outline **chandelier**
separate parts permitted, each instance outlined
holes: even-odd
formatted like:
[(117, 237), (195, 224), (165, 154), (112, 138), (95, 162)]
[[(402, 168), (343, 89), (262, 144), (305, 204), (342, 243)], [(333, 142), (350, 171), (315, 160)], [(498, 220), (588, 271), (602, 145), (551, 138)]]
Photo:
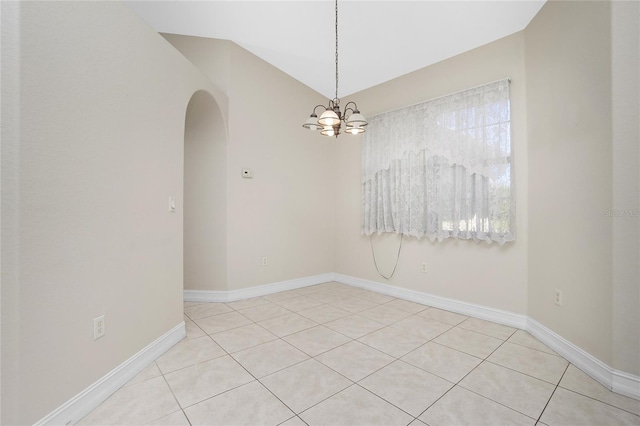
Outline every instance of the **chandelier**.
[[(329, 101), (328, 106), (318, 105), (313, 109), (312, 113), (302, 126), (312, 131), (320, 130), (322, 135), (338, 137), (342, 126), (344, 124), (346, 132), (352, 134), (359, 134), (365, 132), (365, 128), (368, 124), (365, 118), (360, 112), (355, 102), (349, 102), (345, 105), (344, 114), (340, 108), (340, 100), (338, 96), (338, 3), (336, 0), (335, 5), (335, 92), (335, 98)], [(316, 112), (317, 108), (325, 108), (318, 119)]]

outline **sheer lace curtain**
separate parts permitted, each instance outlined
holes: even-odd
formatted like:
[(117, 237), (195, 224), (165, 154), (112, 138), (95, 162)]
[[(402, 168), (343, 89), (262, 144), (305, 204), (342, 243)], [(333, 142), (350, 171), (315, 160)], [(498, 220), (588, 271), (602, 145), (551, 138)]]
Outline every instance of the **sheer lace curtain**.
[(371, 117), (362, 147), (362, 226), (364, 234), (390, 232), (441, 241), (445, 238), (473, 239), (502, 244), (515, 239), (515, 191), (511, 158), (509, 80), (506, 79)]

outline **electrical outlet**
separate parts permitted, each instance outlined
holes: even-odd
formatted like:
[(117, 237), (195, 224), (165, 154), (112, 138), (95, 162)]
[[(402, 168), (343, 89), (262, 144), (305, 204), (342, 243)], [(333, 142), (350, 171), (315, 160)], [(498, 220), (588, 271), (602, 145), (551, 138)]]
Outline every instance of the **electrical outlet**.
[(420, 269), (422, 273), (426, 273), (427, 271), (427, 264), (428, 263), (424, 262), (422, 263), (421, 264), (421, 269)]
[(554, 292), (554, 303), (559, 306), (562, 306), (562, 291), (558, 289), (555, 289)]
[(96, 340), (101, 337), (104, 336), (105, 332), (105, 315), (100, 316), (96, 318), (95, 317), (93, 321), (94, 331), (94, 340)]
[(263, 257), (262, 258), (262, 266), (267, 266), (268, 264), (268, 258), (269, 257), (265, 256)]

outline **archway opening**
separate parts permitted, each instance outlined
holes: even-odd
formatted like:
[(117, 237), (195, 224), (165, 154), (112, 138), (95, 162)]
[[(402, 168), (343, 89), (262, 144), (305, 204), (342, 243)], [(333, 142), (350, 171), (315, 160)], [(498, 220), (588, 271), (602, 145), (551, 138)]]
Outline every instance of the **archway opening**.
[(223, 116), (217, 103), (209, 92), (199, 91), (192, 96), (187, 107), (185, 122), (184, 147), (183, 230), (183, 281), (185, 290), (226, 290), (227, 275), (226, 236), (226, 154), (227, 138)]

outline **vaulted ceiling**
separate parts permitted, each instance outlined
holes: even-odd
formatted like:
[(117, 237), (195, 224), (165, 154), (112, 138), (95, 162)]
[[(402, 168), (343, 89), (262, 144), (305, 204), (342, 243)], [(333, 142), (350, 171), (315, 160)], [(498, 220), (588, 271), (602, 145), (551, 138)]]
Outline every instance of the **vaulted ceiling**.
[[(461, 1), (346, 1), (339, 1), (339, 97), (346, 96), (491, 42), (524, 29), (544, 4), (545, 0)], [(158, 32), (231, 40), (298, 80), (329, 98), (333, 98), (335, 93), (335, 3), (331, 0), (306, 1), (157, 1), (126, 1), (135, 12)]]

